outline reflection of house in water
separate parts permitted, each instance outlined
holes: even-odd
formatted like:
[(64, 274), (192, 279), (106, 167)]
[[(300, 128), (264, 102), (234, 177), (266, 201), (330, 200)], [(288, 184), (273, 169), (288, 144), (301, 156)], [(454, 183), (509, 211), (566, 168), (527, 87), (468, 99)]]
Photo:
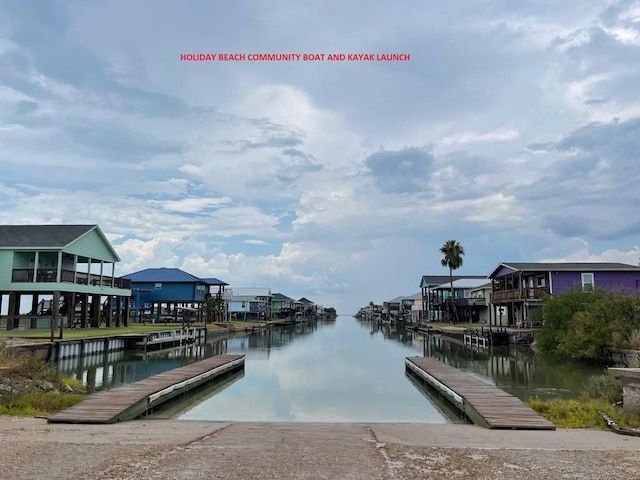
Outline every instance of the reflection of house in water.
[(133, 382), (213, 356), (227, 353), (227, 339), (222, 339), (201, 345), (189, 345), (163, 350), (149, 352), (137, 351), (118, 351), (95, 355), (66, 359), (58, 362), (58, 369), (65, 375), (70, 376), (82, 381), (88, 388), (90, 392), (114, 387)]
[(530, 350), (520, 350), (513, 347), (494, 348), (490, 351), (466, 346), (461, 342), (449, 338), (445, 339), (438, 335), (429, 335), (426, 346), (427, 354), (446, 364), (471, 374), (491, 384), (495, 385), (516, 396), (522, 393), (522, 389), (510, 388), (514, 385), (533, 387), (534, 372), (536, 367), (535, 356)]

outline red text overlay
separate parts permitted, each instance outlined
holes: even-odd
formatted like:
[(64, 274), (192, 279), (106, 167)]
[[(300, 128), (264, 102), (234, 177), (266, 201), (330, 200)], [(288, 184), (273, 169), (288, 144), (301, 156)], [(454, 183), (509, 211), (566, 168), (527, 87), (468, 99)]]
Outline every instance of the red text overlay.
[(181, 53), (179, 57), (180, 61), (189, 62), (405, 62), (410, 61), (410, 54), (406, 53), (247, 53)]

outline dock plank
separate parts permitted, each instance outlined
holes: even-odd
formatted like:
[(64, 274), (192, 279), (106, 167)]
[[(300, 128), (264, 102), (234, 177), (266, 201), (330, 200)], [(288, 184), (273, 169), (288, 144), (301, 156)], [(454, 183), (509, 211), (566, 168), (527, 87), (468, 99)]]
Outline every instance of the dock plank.
[(442, 390), (448, 390), (446, 396), (455, 404), (475, 423), (494, 429), (520, 429), (555, 430), (555, 426), (516, 397), (475, 377), (430, 357), (407, 357), (405, 363), (407, 368), (418, 374), (433, 386)]
[(151, 408), (190, 389), (194, 388), (244, 364), (245, 355), (220, 355), (155, 375), (142, 380), (92, 394), (82, 402), (48, 418), (48, 423), (75, 423), (107, 424), (133, 419), (145, 413)]

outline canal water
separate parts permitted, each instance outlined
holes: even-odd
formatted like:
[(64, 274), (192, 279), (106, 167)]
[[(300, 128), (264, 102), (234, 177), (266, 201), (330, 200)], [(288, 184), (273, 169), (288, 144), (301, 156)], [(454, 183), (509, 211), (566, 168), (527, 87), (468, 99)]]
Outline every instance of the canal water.
[(462, 422), (460, 415), (412, 375), (405, 372), (404, 357), (428, 354), (526, 400), (531, 397), (545, 398), (576, 395), (589, 377), (602, 371), (537, 355), (529, 350), (517, 348), (493, 349), (490, 353), (464, 346), (457, 341), (435, 336), (426, 338), (412, 331), (398, 330), (389, 326), (362, 322), (352, 317), (340, 316), (335, 320), (281, 327), (237, 337), (212, 340), (205, 345), (181, 347), (157, 352), (114, 352), (109, 354), (62, 361), (59, 365), (60, 371), (83, 381), (91, 391), (118, 386), (219, 354), (246, 354), (245, 369), (211, 387), (180, 398), (154, 413), (156, 417), (192, 420), (278, 422), (382, 422), (442, 423)]

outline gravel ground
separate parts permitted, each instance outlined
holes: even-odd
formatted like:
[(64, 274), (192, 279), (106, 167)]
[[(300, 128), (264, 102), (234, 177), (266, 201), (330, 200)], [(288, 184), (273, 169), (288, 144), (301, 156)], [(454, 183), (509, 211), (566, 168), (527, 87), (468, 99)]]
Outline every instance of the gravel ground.
[(626, 437), (607, 432), (595, 431), (560, 430), (553, 432), (487, 430), (473, 425), (359, 424), (277, 424), (198, 422), (167, 420), (143, 420), (110, 425), (72, 425), (48, 424), (42, 419), (0, 417), (0, 478), (9, 480), (36, 479), (158, 479), (391, 479), (631, 479), (640, 478), (640, 437)]

